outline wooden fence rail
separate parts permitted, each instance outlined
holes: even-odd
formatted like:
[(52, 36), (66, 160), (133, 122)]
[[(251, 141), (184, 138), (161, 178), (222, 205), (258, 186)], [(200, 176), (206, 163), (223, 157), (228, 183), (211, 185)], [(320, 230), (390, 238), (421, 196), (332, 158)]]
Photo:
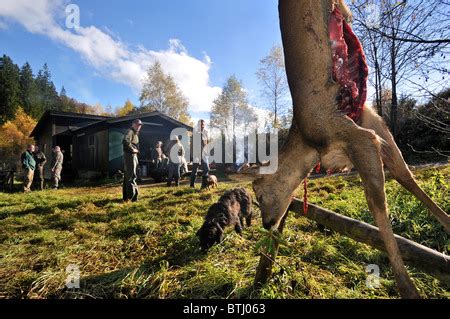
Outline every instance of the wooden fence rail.
[[(301, 216), (317, 222), (332, 230), (358, 241), (369, 245), (380, 250), (385, 251), (384, 243), (380, 236), (378, 228), (371, 225), (311, 204), (310, 203), (306, 216), (303, 211), (303, 202), (295, 198), (288, 210)], [(434, 250), (397, 235), (395, 235), (404, 262), (432, 275), (444, 282), (448, 286), (450, 286), (450, 257)], [(256, 288), (267, 282), (271, 274), (271, 270), (273, 265), (273, 260), (265, 255), (261, 255), (260, 262), (258, 266), (254, 284)], [(284, 225), (284, 220), (281, 224), (280, 233)]]

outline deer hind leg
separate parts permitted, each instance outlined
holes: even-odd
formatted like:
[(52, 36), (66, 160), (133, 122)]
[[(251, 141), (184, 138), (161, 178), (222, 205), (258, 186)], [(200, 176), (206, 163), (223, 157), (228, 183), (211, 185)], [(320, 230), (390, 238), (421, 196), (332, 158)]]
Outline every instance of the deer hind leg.
[(372, 108), (366, 107), (363, 112), (362, 119), (362, 126), (373, 130), (386, 142), (382, 144), (381, 150), (381, 154), (383, 162), (395, 179), (405, 188), (416, 196), (419, 200), (425, 204), (430, 211), (444, 227), (448, 234), (450, 231), (450, 217), (424, 192), (417, 183), (412, 173), (405, 162), (402, 155), (395, 142), (392, 135), (380, 116), (377, 115)]
[(294, 122), (290, 130), (288, 138), (279, 155), (278, 168), (274, 174), (270, 175), (262, 175), (253, 182), (253, 188), (258, 202), (259, 202), (263, 224), (266, 229), (276, 229), (290, 204), (292, 199), (292, 194), (302, 181), (319, 161), (319, 155), (316, 149), (309, 146), (304, 142), (295, 122)]
[(388, 216), (388, 211), (384, 186), (385, 180), (381, 156), (380, 141), (374, 133), (368, 130), (355, 127), (347, 137), (347, 150), (350, 158), (361, 176), (368, 205), (374, 217), (375, 222), (379, 228), (380, 234), (385, 244), (388, 255), (400, 293), (403, 298), (421, 298), (407, 272), (397, 245)]

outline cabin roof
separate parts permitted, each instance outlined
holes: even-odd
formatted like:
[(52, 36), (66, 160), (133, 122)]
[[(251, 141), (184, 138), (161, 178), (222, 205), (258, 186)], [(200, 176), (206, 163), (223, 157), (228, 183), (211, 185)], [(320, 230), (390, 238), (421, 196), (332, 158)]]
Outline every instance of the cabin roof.
[[(129, 115), (121, 117), (101, 116), (97, 115), (73, 113), (69, 112), (46, 111), (40, 119), (30, 135), (30, 137), (36, 137), (43, 129), (48, 119), (52, 117), (65, 117), (74, 118), (95, 120), (95, 122), (85, 123), (85, 125), (77, 126), (68, 126), (68, 130), (60, 133), (79, 133), (89, 128), (90, 129), (102, 125), (107, 127), (112, 124), (130, 121), (139, 118), (141, 119), (158, 116), (180, 127), (183, 127), (192, 132), (192, 127), (174, 119), (158, 111)], [(149, 122), (144, 120), (144, 125), (158, 126), (162, 126), (161, 124)]]
[[(89, 128), (90, 129), (94, 127), (103, 125), (108, 126), (111, 124), (114, 124), (131, 121), (135, 119), (142, 119), (154, 117), (160, 117), (178, 126), (186, 128), (188, 130), (192, 130), (192, 127), (174, 119), (158, 111), (154, 111), (152, 112), (142, 113), (124, 116), (122, 117), (113, 117), (84, 126), (77, 129), (72, 132), (77, 133), (83, 131)], [(143, 120), (143, 125), (158, 126), (163, 126), (162, 124), (156, 123), (151, 122)]]
[(95, 120), (100, 121), (108, 118), (112, 118), (109, 116), (104, 116), (89, 114), (84, 114), (71, 112), (53, 111), (46, 111), (41, 117), (33, 130), (30, 135), (30, 137), (34, 137), (38, 135), (45, 126), (45, 122), (52, 117), (62, 117), (73, 118), (84, 119)]

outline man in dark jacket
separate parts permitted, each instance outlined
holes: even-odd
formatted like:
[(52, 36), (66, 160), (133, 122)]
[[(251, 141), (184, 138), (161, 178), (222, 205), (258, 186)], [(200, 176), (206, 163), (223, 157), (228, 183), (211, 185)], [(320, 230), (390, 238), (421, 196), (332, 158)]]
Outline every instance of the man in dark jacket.
[(38, 146), (35, 146), (34, 157), (34, 158), (36, 162), (36, 168), (35, 173), (36, 173), (34, 178), (35, 180), (35, 184), (34, 188), (37, 189), (43, 190), (44, 188), (44, 167), (47, 161), (46, 157), (43, 151), (40, 150)]
[(132, 127), (128, 130), (123, 139), (123, 149), (124, 169), (123, 192), (123, 200), (128, 201), (130, 200), (134, 202), (138, 200), (138, 187), (136, 182), (137, 178), (137, 170), (139, 163), (138, 159), (139, 149), (139, 139), (138, 135), (142, 126), (141, 120), (137, 119), (132, 122)]
[(36, 163), (34, 158), (33, 155), (34, 149), (34, 145), (29, 145), (27, 149), (23, 154), (22, 152), (21, 159), (22, 167), (24, 171), (23, 182), (23, 190), (26, 194), (27, 193), (31, 191), (31, 187), (33, 180), (34, 172), (36, 167)]
[(194, 132), (194, 134), (199, 134), (201, 139), (201, 155), (199, 158), (195, 158), (194, 161), (190, 181), (190, 187), (194, 188), (198, 170), (200, 165), (202, 169), (202, 188), (206, 188), (206, 181), (209, 175), (209, 158), (208, 154), (209, 150), (208, 149), (209, 137), (208, 132), (205, 127), (205, 121), (201, 119), (198, 123), (197, 132)]

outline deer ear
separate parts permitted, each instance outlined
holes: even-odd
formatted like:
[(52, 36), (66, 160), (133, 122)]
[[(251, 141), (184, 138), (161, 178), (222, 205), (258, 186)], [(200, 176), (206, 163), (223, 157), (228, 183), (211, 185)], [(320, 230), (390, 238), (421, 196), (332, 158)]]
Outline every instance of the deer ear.
[(253, 177), (257, 177), (259, 174), (260, 165), (251, 165), (248, 163), (244, 163), (238, 168), (237, 173)]
[(243, 163), (245, 164), (241, 165), (237, 171), (237, 173), (250, 176), (256, 178), (259, 176), (261, 176), (261, 170), (262, 168), (270, 166), (270, 162), (268, 161), (265, 162), (259, 165), (255, 164), (252, 165), (248, 163)]

